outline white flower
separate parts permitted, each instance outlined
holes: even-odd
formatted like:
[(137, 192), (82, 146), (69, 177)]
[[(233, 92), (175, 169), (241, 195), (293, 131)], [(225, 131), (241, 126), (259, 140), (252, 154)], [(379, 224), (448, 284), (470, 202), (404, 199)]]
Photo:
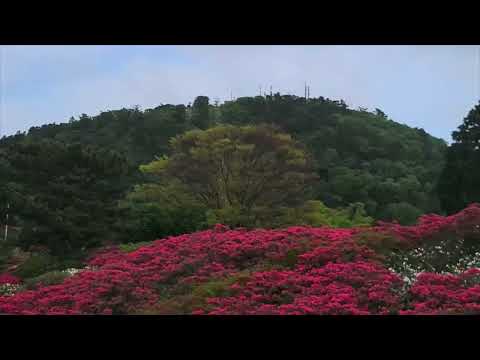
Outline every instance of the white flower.
[(85, 267), (80, 269), (76, 268), (69, 268), (62, 271), (70, 276), (72, 276), (80, 272), (85, 271), (92, 271), (96, 269), (93, 267), (87, 266)]
[(82, 269), (70, 268), (68, 269), (63, 270), (63, 272), (64, 272), (71, 276), (74, 275), (79, 272), (83, 270)]
[(6, 283), (1, 285), (0, 286), (0, 296), (11, 296), (15, 294), (18, 290), (20, 287), (20, 285), (16, 284)]

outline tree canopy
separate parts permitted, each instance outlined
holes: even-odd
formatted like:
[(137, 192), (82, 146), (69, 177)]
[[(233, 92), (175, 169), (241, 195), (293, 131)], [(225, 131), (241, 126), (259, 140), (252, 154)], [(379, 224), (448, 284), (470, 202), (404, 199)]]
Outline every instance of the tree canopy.
[(468, 113), (463, 122), (452, 135), (454, 141), (448, 149), (445, 166), (439, 180), (438, 187), (438, 192), (444, 209), (449, 213), (453, 213), (462, 209), (467, 205), (474, 202), (480, 202), (480, 168), (480, 102)]
[(101, 244), (113, 236), (116, 222), (118, 221), (116, 200), (120, 199), (128, 186), (132, 170), (127, 164), (124, 158), (116, 152), (77, 145), (68, 145), (50, 140), (26, 139), (22, 142), (14, 143), (2, 149), (6, 156), (4, 165), (8, 170), (2, 174), (2, 195), (10, 204), (11, 224), (22, 228), (18, 244), (27, 249), (32, 246), (44, 246), (57, 255), (74, 252), (89, 247)]
[(256, 208), (273, 208), (281, 206), (294, 206), (302, 203), (308, 195), (308, 189), (314, 177), (311, 160), (299, 143), (293, 140), (291, 136), (281, 132), (270, 126), (219, 126), (206, 130), (192, 130), (171, 140), (171, 156), (161, 158), (141, 167), (146, 173), (153, 174), (163, 179), (168, 178), (178, 181), (183, 185), (207, 208), (214, 210), (237, 208), (248, 215)]

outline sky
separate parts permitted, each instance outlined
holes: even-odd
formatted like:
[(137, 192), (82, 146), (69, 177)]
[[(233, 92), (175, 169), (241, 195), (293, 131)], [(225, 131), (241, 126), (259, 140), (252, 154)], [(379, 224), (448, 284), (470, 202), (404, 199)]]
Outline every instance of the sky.
[(235, 97), (259, 95), (260, 85), (264, 89), (272, 87), (274, 92), (287, 93), (303, 96), (305, 81), (310, 85), (310, 97), (324, 96), (336, 100), (342, 99), (352, 108), (364, 107), (373, 110), (380, 107), (392, 120), (414, 127), (422, 128), (434, 136), (450, 141), (452, 132), (480, 99), (480, 46), (265, 46), (197, 46), (0, 46), (0, 137), (45, 124), (65, 122), (83, 113), (92, 116), (104, 111), (139, 105), (142, 110), (164, 104), (187, 104), (200, 95), (210, 96), (211, 102), (229, 100), (231, 93)]

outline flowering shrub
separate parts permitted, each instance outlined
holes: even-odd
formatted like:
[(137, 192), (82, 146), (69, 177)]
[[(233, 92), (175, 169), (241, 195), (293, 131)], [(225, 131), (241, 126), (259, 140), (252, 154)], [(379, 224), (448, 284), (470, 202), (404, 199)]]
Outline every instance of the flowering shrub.
[[(0, 314), (119, 314), (142, 313), (169, 314), (173, 313), (214, 314), (402, 314), (475, 313), (480, 305), (479, 271), (475, 250), (479, 243), (480, 207), (474, 204), (458, 214), (446, 217), (435, 215), (423, 216), (415, 227), (381, 223), (369, 228), (340, 228), (296, 226), (277, 230), (254, 229), (232, 229), (218, 224), (212, 229), (158, 240), (127, 252), (117, 247), (104, 248), (92, 256), (82, 271), (68, 270), (70, 274), (62, 283), (49, 285), (41, 284), (33, 290), (19, 290), (13, 294), (0, 294)], [(449, 263), (461, 264), (455, 274), (441, 274), (455, 267)], [(427, 260), (427, 265), (414, 259)]]
[(18, 284), (22, 281), (19, 278), (13, 275), (6, 273), (4, 274), (0, 274), (0, 285), (7, 284)]
[[(204, 312), (210, 314), (273, 314), (277, 315), (312, 314), (349, 314), (353, 315), (374, 314), (387, 314), (397, 309), (399, 304), (399, 293), (402, 283), (398, 277), (377, 264), (365, 262), (352, 262), (350, 263), (329, 263), (321, 268), (304, 271), (300, 268), (293, 271), (275, 271), (255, 273), (250, 281), (243, 287), (232, 285), (232, 290), (239, 290), (235, 296), (209, 299), (208, 304), (212, 307)], [(194, 312), (198, 314), (203, 313), (201, 309)]]
[(20, 285), (16, 284), (7, 283), (0, 285), (0, 296), (11, 296), (15, 294), (20, 288)]
[(418, 226), (404, 227), (396, 225), (385, 225), (377, 231), (386, 231), (387, 235), (396, 239), (396, 251), (390, 251), (387, 255), (386, 264), (392, 270), (403, 275), (408, 282), (414, 281), (417, 275), (424, 272), (459, 274), (473, 267), (480, 267), (480, 206), (473, 204), (462, 212), (448, 217), (443, 217), (436, 215), (427, 215), (420, 218)]
[(130, 273), (118, 270), (102, 270), (100, 271), (85, 271), (65, 280), (63, 284), (41, 287), (33, 291), (24, 291), (7, 298), (0, 298), (0, 312), (15, 314), (124, 314), (133, 308), (147, 304), (156, 299), (151, 289), (147, 289), (137, 285), (136, 279)]
[(5, 274), (0, 274), (0, 296), (11, 296), (17, 292), (19, 290), (21, 281), (19, 278), (13, 275), (7, 273)]
[(411, 301), (409, 305), (410, 309), (401, 312), (404, 314), (480, 314), (480, 269), (472, 269), (458, 275), (424, 273), (419, 275), (416, 281), (410, 290)]
[(68, 273), (61, 271), (52, 271), (33, 278), (26, 279), (24, 282), (24, 287), (29, 290), (37, 288), (39, 286), (41, 286), (61, 284), (69, 275)]

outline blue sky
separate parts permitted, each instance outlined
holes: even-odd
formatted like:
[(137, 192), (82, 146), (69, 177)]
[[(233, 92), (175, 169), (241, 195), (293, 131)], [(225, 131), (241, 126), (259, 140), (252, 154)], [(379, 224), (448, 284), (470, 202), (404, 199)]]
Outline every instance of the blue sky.
[(221, 101), (228, 99), (231, 91), (235, 97), (257, 95), (260, 87), (272, 86), (274, 91), (302, 95), (305, 81), (309, 83), (312, 97), (322, 96), (334, 99), (344, 99), (350, 107), (380, 108), (393, 120), (415, 127), (421, 127), (433, 135), (449, 141), (451, 132), (457, 127), (468, 112), (480, 99), (480, 46), (356, 46), (1, 46), (0, 108), (1, 124), (0, 135), (8, 135), (47, 123), (68, 121), (71, 116), (77, 117), (82, 113), (94, 115), (102, 111), (138, 105), (142, 108), (154, 107), (162, 103), (191, 103), (195, 97), (202, 94)]

